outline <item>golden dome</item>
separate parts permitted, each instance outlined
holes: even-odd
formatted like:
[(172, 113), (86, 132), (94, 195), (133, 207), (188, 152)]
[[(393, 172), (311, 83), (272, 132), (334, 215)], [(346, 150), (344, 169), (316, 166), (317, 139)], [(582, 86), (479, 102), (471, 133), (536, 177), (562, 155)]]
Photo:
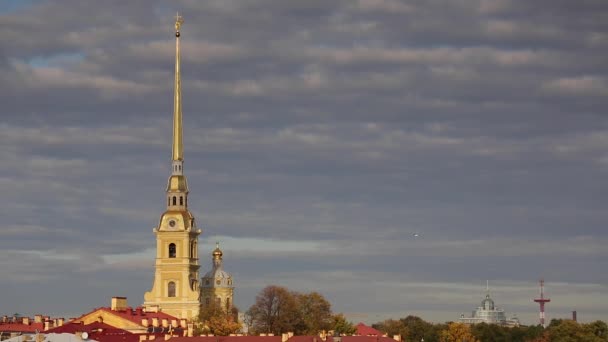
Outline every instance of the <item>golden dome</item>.
[(216, 247), (212, 254), (214, 258), (221, 258), (223, 255), (223, 253), (219, 247), (219, 243), (220, 242), (216, 243)]

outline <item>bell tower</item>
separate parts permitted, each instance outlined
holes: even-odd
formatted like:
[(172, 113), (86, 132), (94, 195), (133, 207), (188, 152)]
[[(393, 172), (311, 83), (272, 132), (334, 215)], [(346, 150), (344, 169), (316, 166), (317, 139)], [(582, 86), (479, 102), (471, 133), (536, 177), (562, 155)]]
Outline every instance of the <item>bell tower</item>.
[(161, 215), (158, 226), (153, 231), (156, 236), (156, 256), (154, 282), (151, 290), (144, 295), (144, 306), (147, 311), (158, 310), (177, 317), (189, 319), (197, 317), (201, 307), (199, 286), (198, 237), (202, 231), (196, 227), (195, 220), (192, 214), (188, 209), (188, 188), (184, 170), (181, 95), (180, 66), (180, 29), (184, 19), (178, 13), (175, 24), (176, 49), (174, 93), (173, 131), (171, 175), (168, 180), (166, 192), (167, 210)]

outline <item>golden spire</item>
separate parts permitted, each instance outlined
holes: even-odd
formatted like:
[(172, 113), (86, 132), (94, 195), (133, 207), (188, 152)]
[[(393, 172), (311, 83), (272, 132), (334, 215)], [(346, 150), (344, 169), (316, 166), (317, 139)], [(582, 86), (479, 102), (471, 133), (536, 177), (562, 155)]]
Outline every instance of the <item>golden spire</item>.
[(175, 161), (183, 161), (183, 140), (182, 119), (181, 96), (180, 66), (180, 46), (179, 41), (181, 24), (184, 22), (182, 17), (178, 13), (175, 18), (176, 18), (175, 26), (176, 46), (175, 72), (174, 91), (174, 102), (173, 125), (173, 138), (172, 159)]

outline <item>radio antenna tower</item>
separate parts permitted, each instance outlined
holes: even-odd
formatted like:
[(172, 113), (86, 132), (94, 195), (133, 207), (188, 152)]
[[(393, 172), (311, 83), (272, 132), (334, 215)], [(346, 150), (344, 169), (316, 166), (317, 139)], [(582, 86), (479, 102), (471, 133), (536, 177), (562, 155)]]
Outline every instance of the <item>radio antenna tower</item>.
[(540, 323), (545, 329), (545, 303), (547, 303), (551, 301), (549, 298), (545, 298), (544, 295), (544, 279), (540, 279), (539, 284), (540, 282), (540, 298), (537, 298), (533, 300), (534, 302), (539, 303), (540, 309), (539, 317), (540, 319)]

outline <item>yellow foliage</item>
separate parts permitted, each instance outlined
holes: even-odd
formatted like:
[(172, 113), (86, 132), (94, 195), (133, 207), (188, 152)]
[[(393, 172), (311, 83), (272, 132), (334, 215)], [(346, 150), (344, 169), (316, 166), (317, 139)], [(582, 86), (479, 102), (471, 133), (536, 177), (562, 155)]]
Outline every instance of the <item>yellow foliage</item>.
[(472, 334), (469, 326), (465, 324), (461, 323), (449, 323), (448, 328), (442, 331), (440, 337), (440, 342), (480, 342)]

